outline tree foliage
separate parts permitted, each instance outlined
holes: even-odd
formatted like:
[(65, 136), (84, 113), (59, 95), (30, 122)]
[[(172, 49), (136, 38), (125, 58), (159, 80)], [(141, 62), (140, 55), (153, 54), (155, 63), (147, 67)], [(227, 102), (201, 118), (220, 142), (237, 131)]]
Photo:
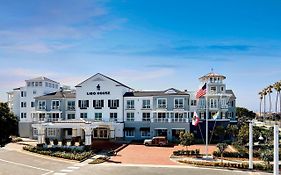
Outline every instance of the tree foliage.
[(10, 110), (7, 103), (1, 103), (0, 101), (0, 146), (4, 146), (5, 144), (9, 142), (10, 139), (8, 138), (12, 135), (17, 135), (18, 133), (18, 121), (16, 116), (10, 112)]
[(226, 143), (219, 143), (216, 145), (218, 149), (218, 152), (221, 156), (221, 163), (223, 163), (223, 154), (226, 149), (228, 146)]
[(252, 111), (251, 111), (246, 108), (240, 107), (236, 107), (236, 111), (237, 119), (238, 123), (237, 124), (239, 128), (243, 125), (247, 123), (250, 120), (254, 119), (256, 116), (256, 114)]
[(179, 138), (180, 144), (187, 147), (193, 144), (194, 142), (194, 134), (189, 132), (180, 132)]

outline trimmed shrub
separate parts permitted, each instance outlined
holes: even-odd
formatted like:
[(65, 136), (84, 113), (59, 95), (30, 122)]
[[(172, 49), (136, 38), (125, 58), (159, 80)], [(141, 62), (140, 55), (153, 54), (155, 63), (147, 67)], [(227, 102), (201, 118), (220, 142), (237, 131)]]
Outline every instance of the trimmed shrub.
[(65, 146), (67, 145), (67, 140), (66, 139), (62, 139), (62, 145)]
[(45, 143), (46, 145), (50, 145), (50, 139), (49, 138), (45, 138)]
[(54, 145), (58, 145), (58, 139), (54, 139), (53, 142)]
[(84, 143), (82, 139), (79, 141), (79, 146), (84, 146)]

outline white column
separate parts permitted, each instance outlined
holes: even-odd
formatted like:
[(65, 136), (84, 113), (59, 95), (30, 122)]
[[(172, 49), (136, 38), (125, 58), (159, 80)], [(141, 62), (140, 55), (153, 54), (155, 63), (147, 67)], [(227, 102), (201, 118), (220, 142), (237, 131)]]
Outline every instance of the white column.
[(251, 120), (249, 123), (249, 169), (253, 169), (253, 124)]
[(42, 126), (41, 126), (37, 128), (38, 132), (38, 144), (46, 143), (45, 142), (45, 128)]
[(274, 175), (279, 175), (279, 127), (276, 123), (274, 126), (274, 165), (273, 169), (274, 171)]
[(92, 136), (92, 128), (91, 130), (90, 126), (86, 126), (84, 129), (85, 133), (85, 145), (91, 145), (92, 143), (91, 144), (92, 140), (91, 141), (92, 137), (91, 139)]
[[(205, 120), (206, 124), (206, 137), (205, 135), (206, 139), (205, 138), (206, 143), (205, 150), (206, 158), (208, 158), (208, 122), (209, 114), (209, 110), (208, 95), (207, 97), (208, 92), (208, 88), (205, 90), (207, 91), (206, 98), (206, 116)], [(206, 86), (208, 87), (208, 83)]]

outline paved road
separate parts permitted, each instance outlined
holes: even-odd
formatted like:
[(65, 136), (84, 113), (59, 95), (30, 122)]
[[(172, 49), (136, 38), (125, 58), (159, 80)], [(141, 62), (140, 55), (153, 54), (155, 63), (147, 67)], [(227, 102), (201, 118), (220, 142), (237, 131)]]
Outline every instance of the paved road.
[(118, 164), (106, 163), (97, 165), (87, 164), (87, 161), (82, 163), (71, 161), (66, 161), (61, 159), (53, 158), (42, 156), (36, 154), (25, 152), (20, 151), (21, 149), (14, 150), (9, 148), (0, 148), (0, 175), (15, 175), (19, 174), (38, 175), (81, 175), (79, 174), (88, 175), (128, 175), (170, 175), (196, 175), (200, 174), (217, 175), (233, 175), (262, 174), (262, 175), (267, 173), (253, 173), (238, 171), (234, 171), (211, 169), (206, 168), (190, 167), (183, 165), (172, 165), (168, 166), (164, 165), (160, 166), (161, 165), (140, 165)]

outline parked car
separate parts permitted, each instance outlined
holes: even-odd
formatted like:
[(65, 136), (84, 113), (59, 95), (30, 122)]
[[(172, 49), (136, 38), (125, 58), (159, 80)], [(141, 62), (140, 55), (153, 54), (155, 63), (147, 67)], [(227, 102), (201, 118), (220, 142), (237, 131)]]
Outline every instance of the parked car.
[(153, 145), (160, 146), (164, 146), (168, 145), (168, 141), (165, 137), (161, 136), (156, 136), (158, 137), (154, 137), (151, 139), (145, 139), (144, 141), (144, 145), (148, 146)]

